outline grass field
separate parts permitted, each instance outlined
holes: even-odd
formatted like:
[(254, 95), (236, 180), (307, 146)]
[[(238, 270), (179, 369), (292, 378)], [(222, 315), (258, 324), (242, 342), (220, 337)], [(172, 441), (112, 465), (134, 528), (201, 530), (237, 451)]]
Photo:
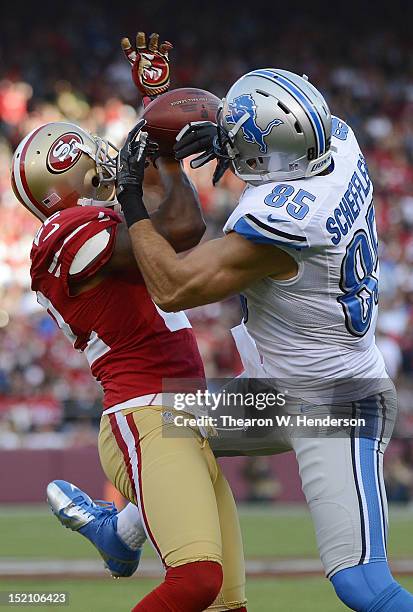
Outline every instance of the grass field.
[[(6, 559), (72, 559), (74, 567), (77, 559), (96, 559), (95, 549), (84, 539), (62, 528), (45, 508), (10, 508), (0, 508), (0, 561)], [(317, 553), (310, 519), (306, 508), (294, 508), (266, 509), (243, 508), (240, 513), (247, 559), (258, 558), (317, 558)], [(137, 575), (133, 579), (116, 581), (102, 578), (90, 579), (48, 579), (36, 580), (4, 578), (0, 580), (0, 591), (60, 591), (69, 593), (69, 605), (62, 608), (75, 612), (113, 612), (130, 610), (143, 594), (147, 593), (156, 582)], [(304, 577), (297, 575), (297, 577), (247, 578), (247, 590), (250, 612), (270, 612), (279, 610), (285, 612), (334, 612), (347, 609), (336, 598), (330, 584), (322, 577)], [(401, 559), (413, 559), (412, 528), (413, 512), (394, 510), (391, 514), (391, 523), (389, 549), (390, 557)], [(401, 583), (413, 591), (413, 577), (401, 577)], [(36, 611), (51, 610), (50, 606), (35, 606)], [(154, 556), (148, 545), (145, 550), (146, 557)]]

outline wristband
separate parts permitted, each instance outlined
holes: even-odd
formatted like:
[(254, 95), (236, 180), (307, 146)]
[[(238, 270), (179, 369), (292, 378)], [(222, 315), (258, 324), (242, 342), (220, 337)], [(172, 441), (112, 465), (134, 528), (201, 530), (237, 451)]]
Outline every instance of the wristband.
[(124, 215), (127, 226), (129, 228), (135, 223), (145, 219), (149, 219), (149, 215), (144, 204), (142, 189), (137, 185), (131, 184), (127, 184), (122, 191), (118, 194), (117, 198), (121, 205), (122, 211)]

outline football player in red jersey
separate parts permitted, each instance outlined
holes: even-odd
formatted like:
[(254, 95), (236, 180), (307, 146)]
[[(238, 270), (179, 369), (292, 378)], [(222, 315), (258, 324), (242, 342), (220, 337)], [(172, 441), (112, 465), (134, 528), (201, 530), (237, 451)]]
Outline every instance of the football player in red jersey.
[[(18, 200), (44, 222), (36, 234), (31, 253), (32, 286), (38, 300), (77, 349), (85, 354), (93, 374), (104, 389), (104, 407), (99, 436), (99, 453), (104, 471), (117, 488), (131, 503), (119, 514), (112, 505), (95, 503), (79, 489), (63, 481), (55, 481), (48, 486), (48, 498), (56, 515), (64, 525), (80, 532), (95, 544), (113, 575), (131, 575), (138, 565), (141, 541), (137, 527), (140, 515), (145, 533), (162, 560), (166, 571), (165, 580), (135, 607), (136, 611), (201, 611), (210, 607), (214, 610), (245, 610), (243, 552), (235, 504), (229, 487), (217, 464), (207, 441), (197, 429), (187, 429), (184, 436), (171, 421), (172, 407), (165, 405), (162, 395), (163, 378), (202, 379), (205, 374), (190, 323), (184, 313), (164, 313), (150, 298), (131, 251), (127, 229), (121, 216), (115, 211), (115, 157), (108, 143), (69, 123), (50, 123), (35, 129), (20, 144), (13, 159), (12, 184)], [(205, 229), (196, 194), (179, 164), (159, 161), (159, 176), (167, 191), (166, 198), (150, 218), (177, 252), (191, 248), (200, 240)], [(157, 38), (151, 37), (147, 52), (142, 50), (143, 38), (139, 35), (133, 70), (139, 75), (145, 74), (135, 63), (157, 56)], [(134, 166), (120, 160), (119, 166), (123, 184), (133, 178)], [(164, 87), (165, 71), (153, 71), (151, 77), (159, 73)], [(161, 46), (163, 62), (167, 50)]]

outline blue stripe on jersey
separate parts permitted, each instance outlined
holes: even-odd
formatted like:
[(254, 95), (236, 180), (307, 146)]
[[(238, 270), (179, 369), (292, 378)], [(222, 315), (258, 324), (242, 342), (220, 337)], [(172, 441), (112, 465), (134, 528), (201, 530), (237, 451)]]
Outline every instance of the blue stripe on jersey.
[(250, 74), (253, 74), (267, 77), (275, 82), (283, 85), (301, 104), (305, 109), (310, 117), (310, 119), (315, 127), (318, 143), (318, 148), (319, 150), (316, 157), (322, 155), (326, 149), (326, 145), (323, 126), (319, 115), (310, 102), (301, 91), (290, 81), (275, 72), (271, 70), (257, 70)]
[(386, 551), (384, 527), (382, 521), (382, 503), (379, 486), (377, 482), (377, 440), (369, 438), (360, 437), (359, 441), (360, 465), (362, 486), (364, 490), (368, 514), (366, 527), (369, 531), (370, 537), (370, 546), (369, 557), (366, 561), (373, 561), (384, 560), (386, 557)]
[(296, 250), (300, 250), (306, 247), (306, 244), (300, 245), (290, 241), (283, 241), (271, 236), (266, 236), (254, 227), (243, 217), (236, 222), (233, 228), (234, 231), (252, 242), (259, 244), (269, 244), (283, 246), (287, 246)]
[[(269, 226), (256, 217), (250, 213), (247, 213), (245, 216), (246, 220), (251, 224), (251, 222), (256, 226), (269, 233), (288, 240), (294, 242), (302, 243), (306, 243), (306, 238), (305, 236), (293, 234), (282, 230), (276, 229), (273, 225)], [(303, 244), (302, 244), (299, 246), (308, 246)], [(271, 223), (273, 223), (273, 219), (271, 219)]]
[[(255, 243), (262, 244), (272, 244), (277, 241), (263, 235), (256, 230), (243, 218), (240, 218), (235, 224), (233, 230), (234, 231), (239, 234), (251, 241)], [(284, 243), (279, 242), (280, 245)]]
[[(352, 466), (354, 481), (359, 509), (360, 521), (361, 554), (358, 565), (365, 563), (366, 551), (366, 522), (364, 514), (363, 503), (361, 491), (361, 484), (359, 475), (357, 470), (356, 451), (356, 427), (352, 427), (350, 438), (351, 452)], [(357, 418), (357, 411), (356, 404), (352, 402), (352, 418)]]
[(387, 536), (388, 528), (385, 509), (385, 504), (387, 503), (386, 492), (382, 490), (384, 489), (383, 478), (383, 456), (381, 453), (381, 446), (384, 436), (387, 413), (387, 408), (384, 395), (380, 393), (380, 403), (382, 410), (381, 414), (382, 416), (382, 424), (380, 432), (380, 437), (377, 446), (376, 454), (377, 456), (376, 461), (377, 477), (379, 485), (379, 489), (382, 512), (382, 523), (383, 527), (386, 551), (387, 551)]

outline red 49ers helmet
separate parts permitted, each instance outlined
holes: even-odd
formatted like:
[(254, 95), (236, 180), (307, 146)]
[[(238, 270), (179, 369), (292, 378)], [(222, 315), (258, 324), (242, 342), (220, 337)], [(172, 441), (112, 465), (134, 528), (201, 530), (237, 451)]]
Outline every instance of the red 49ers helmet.
[(42, 221), (56, 212), (76, 205), (95, 202), (104, 205), (112, 205), (115, 196), (116, 162), (117, 149), (108, 142), (87, 132), (81, 128), (69, 122), (51, 122), (43, 125), (35, 129), (24, 138), (16, 149), (12, 163), (11, 181), (13, 190), (18, 200), (31, 212)]

